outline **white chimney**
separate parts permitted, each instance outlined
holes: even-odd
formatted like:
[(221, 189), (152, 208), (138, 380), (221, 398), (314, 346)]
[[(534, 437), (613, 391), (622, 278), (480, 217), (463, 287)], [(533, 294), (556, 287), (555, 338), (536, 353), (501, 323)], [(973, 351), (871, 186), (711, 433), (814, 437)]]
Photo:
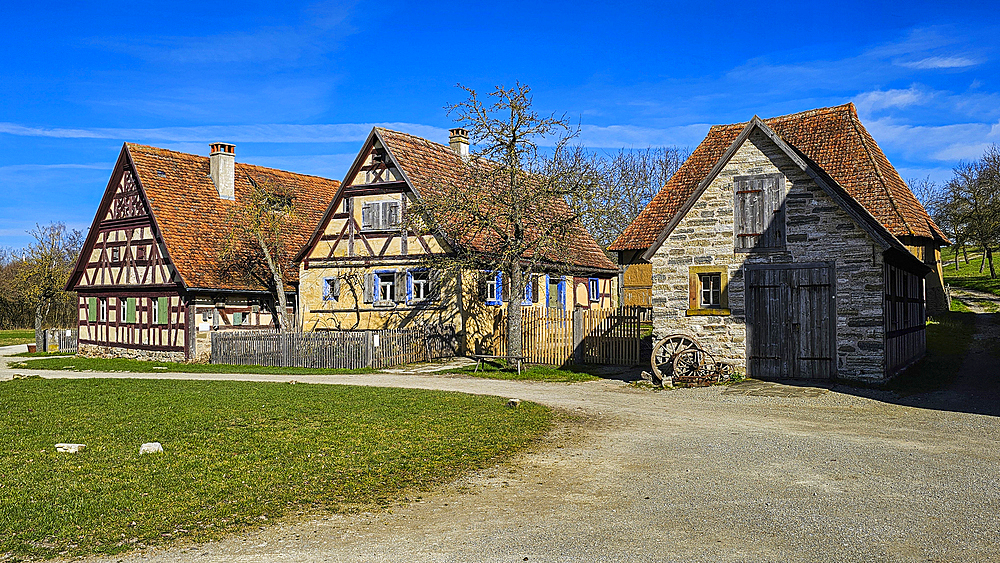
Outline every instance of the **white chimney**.
[(469, 155), (469, 139), (467, 130), (463, 128), (454, 128), (449, 130), (450, 135), (449, 140), (450, 147), (454, 152), (463, 157), (463, 159), (467, 159)]
[(234, 179), (235, 151), (235, 145), (227, 143), (216, 142), (210, 144), (211, 149), (210, 158), (210, 173), (214, 184), (219, 194), (220, 199), (235, 200)]

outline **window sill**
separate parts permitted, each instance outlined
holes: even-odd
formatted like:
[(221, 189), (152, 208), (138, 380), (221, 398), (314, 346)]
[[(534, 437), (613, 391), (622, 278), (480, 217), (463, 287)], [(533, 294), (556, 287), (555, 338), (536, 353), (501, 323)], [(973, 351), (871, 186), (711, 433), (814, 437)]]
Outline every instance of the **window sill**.
[(396, 307), (396, 303), (393, 301), (377, 301), (372, 304), (374, 308), (388, 309)]
[(686, 312), (686, 316), (731, 316), (731, 310), (727, 308), (700, 308), (698, 309), (688, 309)]

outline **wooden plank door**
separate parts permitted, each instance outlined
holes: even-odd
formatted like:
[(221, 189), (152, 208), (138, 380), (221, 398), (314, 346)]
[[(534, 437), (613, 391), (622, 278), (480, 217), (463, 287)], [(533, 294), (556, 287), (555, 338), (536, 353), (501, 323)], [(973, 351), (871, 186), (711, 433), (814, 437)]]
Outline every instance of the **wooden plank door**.
[(747, 353), (747, 370), (749, 376), (764, 379), (829, 379), (835, 376), (835, 316), (832, 268), (824, 264), (746, 267)]

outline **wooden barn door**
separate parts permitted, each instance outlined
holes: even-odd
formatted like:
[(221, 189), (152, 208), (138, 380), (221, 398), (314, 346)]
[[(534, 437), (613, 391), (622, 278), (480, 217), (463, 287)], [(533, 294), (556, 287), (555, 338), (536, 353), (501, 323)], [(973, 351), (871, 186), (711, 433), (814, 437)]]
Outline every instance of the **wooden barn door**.
[(747, 353), (748, 376), (765, 379), (832, 379), (835, 374), (835, 335), (836, 327), (833, 268), (825, 264), (793, 265), (746, 267)]

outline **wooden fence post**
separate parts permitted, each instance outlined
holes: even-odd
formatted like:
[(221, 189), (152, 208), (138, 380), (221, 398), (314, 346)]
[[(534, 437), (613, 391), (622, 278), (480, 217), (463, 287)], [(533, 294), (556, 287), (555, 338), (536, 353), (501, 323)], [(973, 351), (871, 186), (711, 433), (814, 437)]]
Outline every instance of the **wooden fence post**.
[(365, 367), (372, 367), (373, 365), (374, 350), (373, 349), (373, 335), (372, 331), (368, 330), (364, 332), (364, 337), (365, 361)]
[(579, 365), (584, 363), (584, 355), (583, 342), (585, 335), (583, 320), (583, 309), (578, 307), (573, 309), (572, 323), (573, 347), (573, 359), (574, 363)]

